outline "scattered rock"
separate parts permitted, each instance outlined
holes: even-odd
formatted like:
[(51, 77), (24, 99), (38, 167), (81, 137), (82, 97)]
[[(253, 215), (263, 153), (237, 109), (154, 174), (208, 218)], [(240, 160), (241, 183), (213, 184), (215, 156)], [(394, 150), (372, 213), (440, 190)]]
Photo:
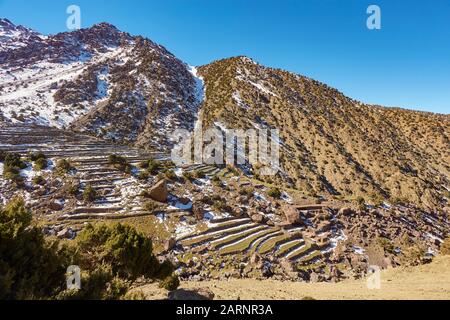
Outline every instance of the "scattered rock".
[(349, 207), (344, 207), (340, 209), (338, 213), (340, 217), (341, 216), (351, 216), (356, 213), (355, 212), (355, 211)]
[(257, 253), (255, 251), (255, 254), (254, 252), (250, 258), (250, 264), (254, 266), (255, 266), (260, 263), (262, 259), (261, 260), (261, 256)]
[(210, 289), (206, 288), (199, 288), (197, 289), (188, 290), (186, 289), (179, 289), (172, 292), (170, 292), (168, 296), (169, 300), (184, 300), (188, 301), (197, 300), (202, 300), (204, 301), (209, 300), (213, 300), (215, 296), (215, 295)]
[(251, 217), (252, 221), (257, 222), (255, 223), (260, 223), (260, 224), (264, 222), (265, 218), (262, 214), (257, 213), (257, 214), (252, 215)]
[(289, 224), (300, 224), (302, 221), (301, 217), (297, 209), (293, 206), (287, 206), (287, 205), (283, 207), (283, 212), (285, 216), (286, 220)]
[(70, 228), (65, 228), (63, 229), (57, 233), (57, 237), (60, 239), (71, 239), (75, 238), (75, 232)]
[(167, 185), (165, 180), (162, 180), (158, 182), (158, 183), (148, 190), (148, 196), (152, 199), (159, 202), (164, 203), (166, 203), (168, 199), (168, 194)]
[(203, 220), (205, 212), (203, 204), (199, 202), (194, 202), (192, 207), (192, 211), (194, 215), (195, 218), (199, 221)]
[(165, 251), (169, 251), (173, 249), (176, 245), (176, 239), (172, 238), (169, 239), (164, 242), (164, 249)]
[(54, 201), (49, 203), (48, 208), (53, 211), (60, 211), (64, 208), (63, 204), (56, 202), (55, 203)]

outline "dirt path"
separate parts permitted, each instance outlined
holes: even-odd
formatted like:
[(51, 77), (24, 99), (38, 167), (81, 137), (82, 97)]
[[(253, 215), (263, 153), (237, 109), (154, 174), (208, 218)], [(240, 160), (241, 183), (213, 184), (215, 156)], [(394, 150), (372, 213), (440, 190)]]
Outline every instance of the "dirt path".
[[(239, 298), (243, 300), (261, 299), (276, 300), (299, 300), (305, 297), (311, 297), (318, 300), (355, 299), (361, 300), (370, 299), (387, 299), (391, 300), (404, 299), (412, 300), (421, 299), (441, 299), (450, 300), (450, 256), (436, 258), (432, 264), (411, 268), (402, 268), (385, 270), (381, 272), (381, 290), (367, 290), (366, 280), (346, 281), (339, 283), (298, 283), (267, 280), (263, 281), (251, 280), (212, 281), (206, 282), (183, 282), (181, 287), (185, 289), (208, 287), (215, 293), (217, 299), (228, 299), (235, 300)], [(152, 285), (141, 288), (150, 298), (159, 299), (164, 294), (158, 293)]]

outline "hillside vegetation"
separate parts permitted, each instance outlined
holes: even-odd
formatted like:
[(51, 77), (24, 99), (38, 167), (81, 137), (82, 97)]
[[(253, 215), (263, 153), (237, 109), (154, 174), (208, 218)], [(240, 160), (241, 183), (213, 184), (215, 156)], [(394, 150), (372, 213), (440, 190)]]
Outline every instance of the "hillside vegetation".
[(444, 203), (450, 179), (450, 116), (362, 104), (345, 96), (338, 91), (314, 80), (287, 72), (262, 66), (245, 57), (238, 57), (218, 61), (199, 69), (205, 80), (206, 99), (202, 107), (204, 127), (220, 122), (228, 128), (253, 128), (257, 126), (279, 129), (282, 140), (281, 153), (282, 172), (275, 179), (278, 183), (291, 186), (312, 194), (326, 193), (354, 199), (361, 195), (366, 201), (379, 202), (385, 198), (395, 202), (406, 201), (438, 209)]

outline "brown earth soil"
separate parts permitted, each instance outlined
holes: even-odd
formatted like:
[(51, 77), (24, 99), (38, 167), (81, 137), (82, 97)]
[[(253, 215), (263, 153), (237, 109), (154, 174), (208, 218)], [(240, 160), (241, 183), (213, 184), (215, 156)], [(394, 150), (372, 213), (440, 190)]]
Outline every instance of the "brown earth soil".
[[(417, 300), (421, 299), (430, 300), (435, 299), (450, 300), (450, 256), (443, 256), (435, 259), (431, 264), (414, 267), (410, 267), (382, 270), (381, 275), (381, 289), (368, 290), (365, 279), (344, 281), (339, 283), (306, 283), (286, 282), (267, 280), (263, 281), (253, 280), (210, 281), (206, 282), (182, 282), (181, 289), (192, 289), (206, 287), (210, 288), (215, 294), (215, 299), (234, 300), (238, 299), (245, 300), (262, 299), (267, 300), (299, 300), (309, 297), (319, 300), (349, 300), (353, 299), (360, 300)], [(156, 283), (139, 288), (150, 299), (163, 299), (168, 296), (166, 291), (157, 288)]]

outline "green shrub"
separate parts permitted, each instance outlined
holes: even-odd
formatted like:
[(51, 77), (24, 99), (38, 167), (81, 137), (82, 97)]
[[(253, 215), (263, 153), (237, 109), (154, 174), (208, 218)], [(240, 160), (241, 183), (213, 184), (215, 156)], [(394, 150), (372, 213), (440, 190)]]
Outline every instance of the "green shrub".
[(158, 173), (161, 168), (161, 163), (153, 159), (150, 159), (148, 162), (148, 171), (153, 175), (159, 174)]
[(193, 178), (193, 177), (192, 173), (187, 171), (183, 171), (182, 175), (185, 180), (187, 181), (191, 181)]
[(359, 196), (358, 198), (357, 196), (356, 203), (357, 205), (359, 210), (362, 211), (364, 211), (366, 208), (365, 199), (363, 197)]
[(239, 194), (241, 195), (250, 197), (253, 196), (254, 192), (254, 188), (252, 187), (244, 187), (246, 188), (242, 188), (239, 190)]
[(34, 168), (36, 171), (40, 171), (46, 169), (48, 166), (48, 160), (44, 158), (38, 158), (34, 163)]
[(58, 174), (66, 174), (70, 172), (73, 168), (71, 164), (68, 160), (64, 159), (61, 159), (57, 161), (56, 166), (56, 170)]
[(146, 201), (142, 206), (143, 209), (148, 212), (151, 213), (155, 212), (159, 207), (159, 205), (155, 203), (156, 202), (149, 200), (151, 201)]
[(140, 180), (148, 180), (150, 176), (150, 174), (146, 171), (141, 171), (140, 173), (139, 171), (138, 178)]
[(177, 289), (179, 287), (180, 283), (178, 276), (174, 275), (172, 275), (164, 279), (160, 284), (160, 288), (163, 288), (169, 291), (173, 291)]
[(268, 190), (268, 195), (271, 197), (276, 198), (274, 199), (279, 199), (281, 196), (281, 192), (278, 188), (274, 187)]
[(130, 291), (125, 294), (122, 298), (122, 300), (133, 301), (140, 301), (147, 300), (147, 296), (145, 295), (143, 291), (139, 290), (135, 291)]
[(81, 290), (64, 290), (56, 296), (56, 299), (61, 300), (117, 300), (125, 296), (129, 288), (129, 285), (126, 280), (116, 277), (112, 271), (111, 266), (107, 265), (100, 265), (91, 270), (82, 270), (81, 275)]
[(29, 155), (29, 159), (34, 162), (40, 159), (47, 159), (47, 158), (44, 154), (40, 152), (41, 153), (33, 153)]
[(9, 153), (5, 156), (4, 164), (5, 166), (10, 167), (15, 167), (19, 169), (24, 169), (27, 167), (26, 163), (22, 161), (20, 156), (19, 154)]
[(77, 196), (79, 194), (80, 184), (77, 182), (72, 182), (71, 184), (70, 182), (67, 188), (69, 195), (73, 196)]
[(158, 270), (159, 264), (153, 253), (152, 241), (142, 234), (137, 232), (133, 227), (121, 224), (116, 224), (112, 226), (102, 225), (93, 226), (89, 225), (77, 236), (77, 242), (81, 250), (89, 252), (84, 258), (86, 263), (90, 263), (94, 262), (95, 266), (104, 264), (111, 265), (113, 274), (124, 278), (133, 280), (142, 275), (150, 277), (154, 276)]
[(173, 264), (168, 260), (165, 260), (164, 262), (160, 264), (160, 265), (157, 272), (156, 271), (155, 277), (158, 279), (163, 280), (172, 275), (172, 274), (175, 270), (175, 268)]
[(195, 179), (204, 179), (205, 177), (205, 173), (199, 170), (195, 170), (197, 171), (194, 171), (193, 176)]
[(173, 170), (166, 170), (164, 173), (166, 179), (173, 181), (177, 180), (178, 177), (177, 176)]
[[(173, 268), (170, 262), (160, 264), (153, 253), (151, 240), (129, 226), (117, 224), (111, 226), (105, 225), (87, 225), (70, 246), (62, 245), (57, 241), (47, 241), (44, 237), (42, 230), (31, 226), (32, 214), (26, 208), (22, 199), (17, 198), (12, 201), (4, 208), (0, 208), (0, 300), (21, 299), (123, 299), (132, 297), (126, 294), (130, 287), (130, 282), (141, 276), (156, 279), (164, 277), (163, 286), (169, 289), (176, 288), (179, 284), (178, 278), (171, 275)], [(81, 290), (65, 290), (66, 270), (69, 265), (78, 265), (81, 270)]]
[(377, 240), (378, 244), (387, 252), (393, 254), (395, 249), (394, 245), (392, 243), (389, 239), (383, 237), (379, 237)]
[(108, 163), (116, 169), (125, 173), (130, 174), (132, 170), (132, 166), (130, 165), (125, 157), (113, 154), (108, 157)]
[(69, 254), (63, 253), (67, 248), (60, 248), (56, 242), (49, 242), (45, 241), (42, 231), (35, 227), (31, 227), (32, 213), (25, 208), (24, 200), (17, 198), (9, 203), (4, 209), (0, 208), (0, 299), (32, 299), (52, 296), (57, 291), (62, 290), (65, 283), (65, 275), (66, 269), (70, 262), (68, 258)]
[(4, 161), (7, 154), (5, 151), (0, 150), (0, 162), (3, 162)]
[(84, 190), (83, 195), (84, 202), (85, 201), (90, 203), (95, 201), (97, 197), (97, 193), (95, 189), (90, 185), (87, 185)]
[(45, 180), (42, 176), (35, 176), (32, 181), (33, 181), (34, 184), (39, 185), (44, 185), (46, 181)]

